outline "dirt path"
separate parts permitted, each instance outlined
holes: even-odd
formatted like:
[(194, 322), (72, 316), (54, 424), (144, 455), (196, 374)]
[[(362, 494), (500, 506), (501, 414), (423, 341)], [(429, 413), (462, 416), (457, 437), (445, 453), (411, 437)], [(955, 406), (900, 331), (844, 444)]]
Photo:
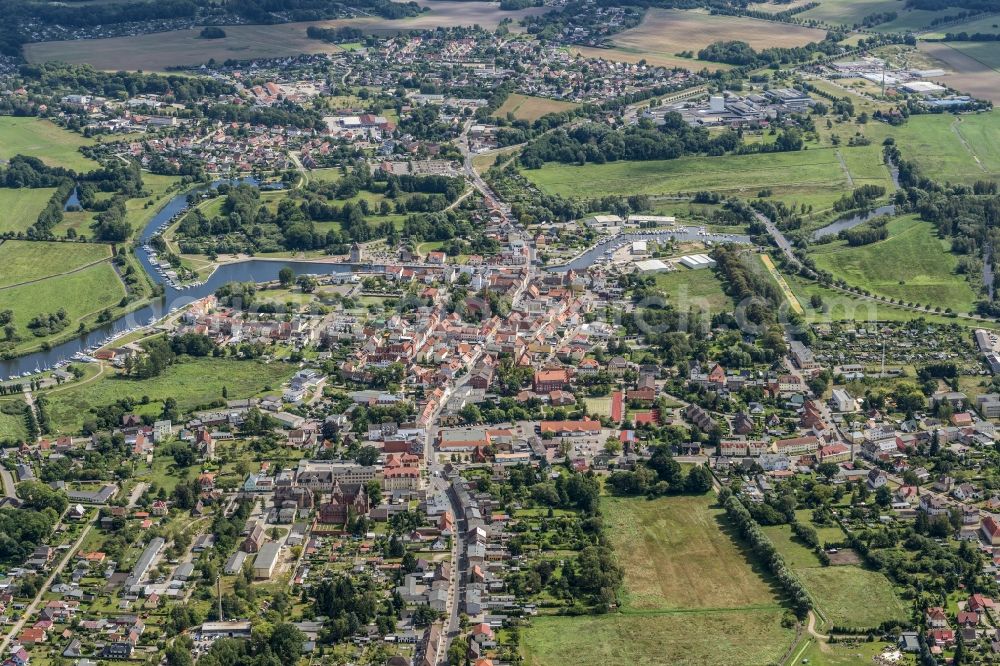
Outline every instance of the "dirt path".
[(988, 171), (962, 134), (959, 128), (959, 123), (961, 122), (961, 118), (956, 118), (950, 127), (959, 140), (962, 145), (974, 160), (981, 171), (986, 172)]
[(854, 188), (854, 181), (851, 173), (839, 149), (836, 149), (835, 153), (842, 168), (847, 179), (849, 187)]

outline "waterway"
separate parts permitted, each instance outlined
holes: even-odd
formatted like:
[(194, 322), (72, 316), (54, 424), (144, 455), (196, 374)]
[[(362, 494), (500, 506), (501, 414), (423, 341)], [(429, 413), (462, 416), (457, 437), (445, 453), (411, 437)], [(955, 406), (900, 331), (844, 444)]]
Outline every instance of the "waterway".
[(833, 235), (837, 235), (842, 231), (852, 228), (878, 216), (895, 214), (895, 205), (889, 204), (871, 210), (848, 217), (839, 219), (813, 232), (811, 239), (818, 240)]
[[(0, 361), (0, 381), (15, 376), (42, 371), (64, 361), (69, 361), (77, 352), (87, 353), (106, 343), (111, 337), (124, 334), (148, 324), (215, 291), (224, 284), (231, 281), (262, 282), (276, 280), (282, 268), (289, 267), (297, 274), (325, 275), (349, 272), (351, 265), (308, 261), (254, 259), (222, 265), (202, 284), (186, 289), (175, 288), (159, 275), (150, 263), (146, 252), (140, 248), (135, 254), (153, 282), (164, 286), (164, 296), (139, 309), (79, 337), (53, 347), (47, 351), (40, 351), (13, 359)], [(173, 198), (157, 212), (140, 234), (140, 245), (146, 243), (157, 231), (188, 206), (188, 191)], [(224, 181), (217, 181), (210, 186), (217, 187)], [(204, 188), (193, 192), (205, 192)]]

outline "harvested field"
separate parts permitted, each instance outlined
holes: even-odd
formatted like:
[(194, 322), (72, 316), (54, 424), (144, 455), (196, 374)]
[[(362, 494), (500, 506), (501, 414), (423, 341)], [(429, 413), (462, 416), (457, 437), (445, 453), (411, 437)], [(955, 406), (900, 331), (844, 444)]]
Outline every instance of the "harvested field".
[(501, 11), (498, 3), (470, 2), (450, 2), (443, 0), (424, 0), (420, 4), (431, 9), (419, 16), (400, 20), (373, 18), (344, 19), (265, 25), (225, 26), (226, 38), (211, 40), (199, 39), (200, 28), (126, 37), (91, 40), (71, 40), (30, 44), (25, 47), (25, 54), (30, 62), (61, 60), (73, 63), (88, 63), (101, 70), (125, 70), (164, 71), (168, 66), (200, 64), (212, 58), (217, 60), (277, 57), (306, 53), (336, 52), (339, 47), (306, 37), (306, 28), (311, 25), (326, 27), (352, 26), (373, 33), (389, 34), (412, 29), (425, 29), (440, 26), (469, 26), (476, 24), (489, 29), (495, 28), (503, 18), (511, 18), (516, 26), (521, 17), (548, 11), (544, 8), (533, 8), (516, 11)]
[(928, 11), (907, 9), (895, 0), (821, 0), (820, 5), (797, 15), (798, 18), (821, 21), (833, 25), (853, 26), (859, 23), (868, 15), (883, 12), (897, 12), (897, 18), (890, 22), (875, 26), (878, 31), (908, 31), (927, 26), (936, 18), (947, 14), (947, 11)]
[(693, 68), (700, 68), (699, 61), (677, 58), (676, 53), (689, 50), (696, 52), (713, 42), (727, 40), (742, 40), (756, 48), (801, 46), (808, 43), (821, 41), (825, 35), (824, 31), (804, 27), (742, 17), (712, 15), (702, 11), (650, 9), (640, 25), (615, 36), (613, 42), (617, 50), (646, 58), (657, 57), (674, 58)]
[(518, 93), (510, 94), (502, 105), (498, 108), (494, 115), (499, 118), (505, 118), (509, 112), (515, 119), (532, 122), (550, 113), (556, 113), (573, 109), (580, 105), (572, 102), (523, 95)]
[(943, 67), (949, 72), (942, 76), (933, 78), (934, 81), (979, 98), (991, 100), (995, 103), (1000, 103), (1000, 48), (997, 43), (967, 42), (921, 42), (917, 45), (920, 51), (943, 63)]
[(599, 58), (616, 62), (635, 63), (644, 60), (647, 64), (669, 68), (678, 67), (687, 69), (698, 70), (704, 68), (712, 72), (731, 69), (730, 65), (722, 63), (710, 63), (690, 58), (685, 58), (665, 53), (659, 53), (645, 52), (622, 48), (572, 47), (574, 52), (586, 57)]

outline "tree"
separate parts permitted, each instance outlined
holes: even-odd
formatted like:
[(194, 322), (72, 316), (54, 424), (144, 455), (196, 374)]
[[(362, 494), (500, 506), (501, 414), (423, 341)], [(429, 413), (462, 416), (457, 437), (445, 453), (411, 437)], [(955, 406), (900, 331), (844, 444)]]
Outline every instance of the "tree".
[(365, 446), (360, 449), (356, 455), (355, 460), (359, 465), (366, 466), (372, 466), (377, 462), (380, 454), (377, 448), (370, 446)]
[(622, 443), (618, 437), (611, 436), (606, 439), (604, 446), (604, 451), (610, 456), (616, 456), (622, 451)]
[(712, 486), (712, 476), (710, 471), (704, 466), (698, 466), (691, 469), (684, 481), (684, 488), (686, 492), (699, 495), (708, 492)]
[(294, 280), (294, 271), (288, 267), (284, 267), (279, 271), (278, 278), (279, 282), (281, 286), (286, 288), (292, 285)]

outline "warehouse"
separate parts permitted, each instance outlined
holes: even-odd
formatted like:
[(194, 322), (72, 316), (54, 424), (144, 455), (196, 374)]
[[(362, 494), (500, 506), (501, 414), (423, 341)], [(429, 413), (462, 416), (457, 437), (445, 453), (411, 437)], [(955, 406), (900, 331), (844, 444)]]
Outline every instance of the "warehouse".
[(714, 267), (716, 264), (715, 260), (704, 254), (698, 254), (685, 256), (680, 259), (681, 264), (693, 270)]
[(274, 542), (268, 542), (262, 546), (253, 563), (254, 577), (259, 580), (269, 579), (273, 573), (277, 562), (280, 550), (279, 545)]

